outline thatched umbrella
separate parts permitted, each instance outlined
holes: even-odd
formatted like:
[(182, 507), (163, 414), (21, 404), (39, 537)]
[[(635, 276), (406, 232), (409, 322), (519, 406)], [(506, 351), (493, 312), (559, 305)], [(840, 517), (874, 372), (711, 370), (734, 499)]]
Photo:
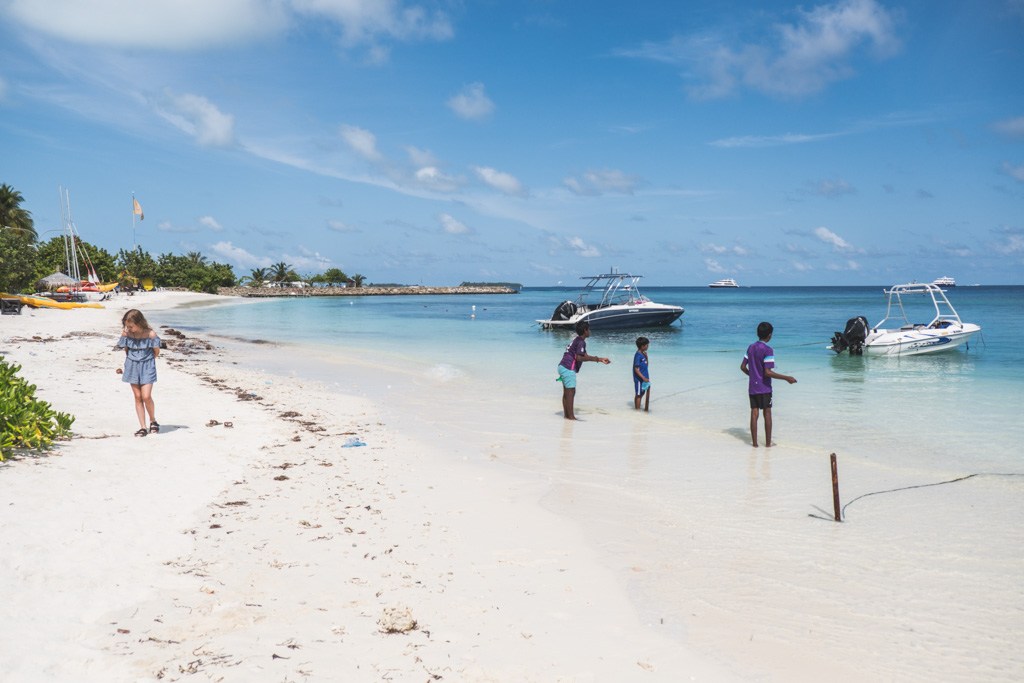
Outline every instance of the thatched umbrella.
[(70, 286), (79, 284), (79, 282), (68, 276), (60, 272), (56, 272), (43, 278), (35, 284), (38, 291), (46, 290), (51, 291), (62, 286)]

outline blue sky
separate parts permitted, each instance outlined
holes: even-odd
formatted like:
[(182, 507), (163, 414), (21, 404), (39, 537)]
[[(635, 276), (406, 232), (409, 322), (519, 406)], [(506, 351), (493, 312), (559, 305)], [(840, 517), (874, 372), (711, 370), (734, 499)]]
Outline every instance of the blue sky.
[[(700, 285), (727, 276), (747, 285), (886, 284), (951, 275), (961, 284), (1024, 284), (1024, 0), (842, 0), (818, 3), (722, 0), (715, 2), (276, 0), (0, 0), (0, 180), (21, 191), (44, 239), (60, 230), (59, 185), (68, 188), (74, 219), (83, 238), (114, 252), (137, 243), (152, 253), (199, 251), (243, 274), (282, 260), (306, 275), (334, 266), (376, 282), (446, 285), (466, 280), (513, 280), (529, 285), (569, 284), (611, 267), (645, 275), (648, 285)], [(145, 219), (132, 232), (131, 193), (144, 207)]]

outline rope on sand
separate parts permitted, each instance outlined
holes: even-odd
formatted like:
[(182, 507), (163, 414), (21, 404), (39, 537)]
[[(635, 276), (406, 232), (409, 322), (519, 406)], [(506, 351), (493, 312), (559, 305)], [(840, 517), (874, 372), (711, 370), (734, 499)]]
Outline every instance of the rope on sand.
[(921, 488), (931, 487), (960, 482), (976, 477), (990, 476), (997, 477), (1015, 477), (1024, 476), (1024, 473), (974, 473), (946, 481), (925, 484), (921, 484), (880, 491), (872, 492), (863, 494), (847, 502), (842, 508), (842, 516), (845, 520), (846, 514), (846, 509), (855, 502), (863, 498), (871, 496), (897, 492)]

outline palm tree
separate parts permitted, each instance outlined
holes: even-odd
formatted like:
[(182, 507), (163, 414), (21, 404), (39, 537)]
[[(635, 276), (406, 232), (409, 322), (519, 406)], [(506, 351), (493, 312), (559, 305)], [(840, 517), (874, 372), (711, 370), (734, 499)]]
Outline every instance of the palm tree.
[(204, 255), (199, 252), (194, 251), (186, 253), (186, 258), (191, 265), (206, 266), (208, 259)]
[(271, 274), (273, 281), (281, 283), (289, 281), (292, 270), (290, 265), (283, 262), (279, 262), (271, 266)]
[(360, 274), (356, 274), (351, 276), (350, 280), (353, 284), (353, 286), (357, 288), (362, 286), (366, 279), (364, 275)]
[(255, 287), (263, 286), (264, 282), (268, 279), (268, 271), (264, 268), (256, 268), (258, 269), (253, 269), (247, 279), (249, 285)]
[(23, 195), (6, 184), (2, 184), (0, 188), (0, 228), (12, 230), (17, 233), (28, 237), (32, 243), (38, 239), (30, 212), (20, 206), (23, 201)]

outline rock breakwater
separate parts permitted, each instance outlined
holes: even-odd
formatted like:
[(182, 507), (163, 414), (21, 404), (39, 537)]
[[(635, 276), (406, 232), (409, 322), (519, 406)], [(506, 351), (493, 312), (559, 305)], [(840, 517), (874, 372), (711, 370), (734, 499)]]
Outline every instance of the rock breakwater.
[(219, 295), (246, 297), (294, 297), (317, 296), (391, 296), (414, 295), (471, 295), (494, 294), (516, 294), (516, 290), (506, 287), (470, 286), (442, 287), (411, 286), (407, 287), (371, 287), (222, 287), (217, 290)]

